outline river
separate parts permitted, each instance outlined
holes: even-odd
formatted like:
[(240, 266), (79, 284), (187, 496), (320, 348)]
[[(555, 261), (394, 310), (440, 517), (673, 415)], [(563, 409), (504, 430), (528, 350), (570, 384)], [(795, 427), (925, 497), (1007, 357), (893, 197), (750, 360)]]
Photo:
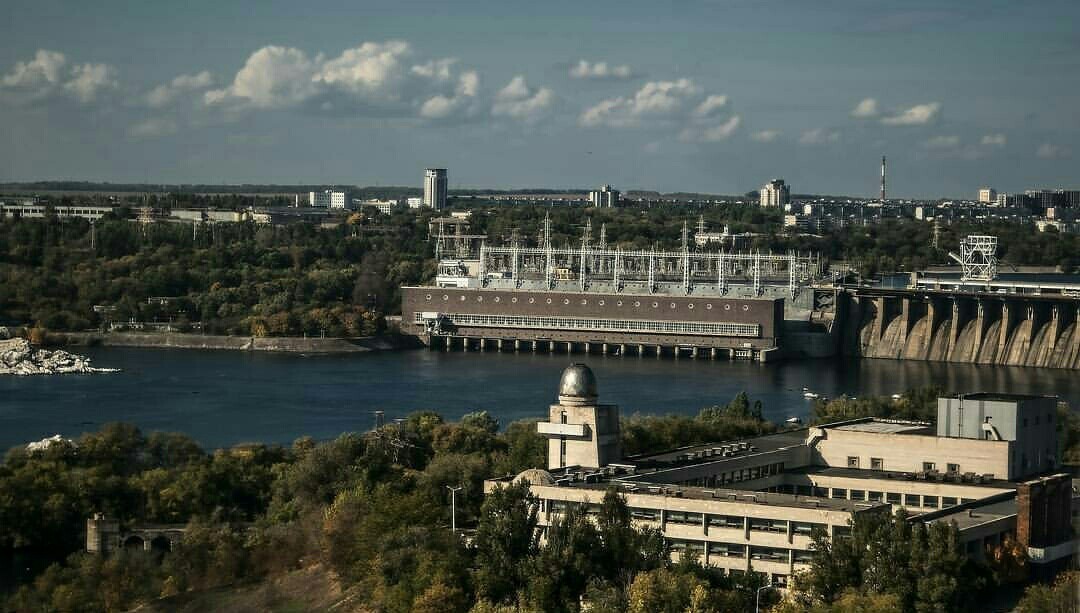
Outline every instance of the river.
[(421, 409), (432, 409), (453, 420), (471, 410), (487, 410), (505, 424), (516, 419), (545, 416), (548, 405), (554, 402), (559, 373), (571, 361), (586, 361), (597, 374), (601, 401), (618, 404), (623, 413), (696, 413), (700, 408), (729, 401), (739, 390), (764, 403), (764, 416), (775, 421), (808, 414), (811, 403), (802, 396), (804, 386), (823, 395), (887, 395), (934, 383), (952, 392), (986, 391), (1058, 395), (1080, 407), (1080, 379), (1075, 371), (889, 360), (817, 360), (767, 364), (743, 362), (605, 356), (436, 352), (420, 350), (313, 356), (251, 352), (113, 348), (85, 348), (95, 366), (121, 368), (120, 374), (0, 377), (0, 449), (57, 434), (72, 437), (111, 421), (132, 422), (144, 430), (184, 431), (211, 449), (243, 442), (289, 443), (304, 434), (325, 440), (343, 432), (369, 429), (374, 423), (373, 410), (385, 410), (388, 420)]

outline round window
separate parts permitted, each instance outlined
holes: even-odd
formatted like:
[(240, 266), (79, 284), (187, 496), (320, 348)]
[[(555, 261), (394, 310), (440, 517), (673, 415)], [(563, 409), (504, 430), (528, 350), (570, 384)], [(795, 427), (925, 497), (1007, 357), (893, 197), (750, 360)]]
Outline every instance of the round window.
[(478, 296), (477, 298), (477, 302), (481, 302), (483, 301), (483, 297), (482, 296)]
[(728, 311), (731, 309), (731, 305), (729, 304), (725, 304), (724, 306), (724, 310), (727, 311)]
[(619, 300), (620, 301), (617, 301), (616, 305), (619, 307), (623, 306), (623, 301)]
[(676, 304), (677, 303), (673, 302), (669, 304), (671, 309), (675, 309), (676, 308)]
[(426, 300), (430, 300), (432, 299), (432, 295), (431, 294), (427, 294), (426, 296)]
[(564, 297), (563, 303), (564, 305), (568, 305), (570, 303), (569, 299), (565, 299)]
[(448, 300), (448, 295), (445, 295), (445, 293), (442, 297), (443, 300), (446, 301)]
[(688, 309), (692, 309), (691, 310), (695, 308), (695, 305), (692, 303), (690, 303), (687, 305)]
[(712, 310), (713, 309), (713, 305), (710, 303), (709, 302), (706, 306), (707, 311), (708, 310)]
[(634, 307), (640, 307), (640, 301), (635, 301), (634, 303)]
[(516, 297), (512, 297), (511, 301), (513, 302), (511, 303), (516, 303), (518, 302), (518, 298)]
[(493, 300), (495, 301), (493, 302), (499, 303), (501, 301), (500, 297), (496, 296)]
[(744, 304), (742, 308), (744, 312), (745, 311), (749, 311), (750, 309), (750, 305), (746, 304)]
[(535, 303), (535, 298), (530, 297), (528, 301), (530, 305), (531, 304)]
[(460, 301), (464, 301), (466, 300), (466, 296), (464, 295), (463, 294), (460, 298)]
[(598, 303), (599, 306), (603, 306), (605, 305), (605, 301), (603, 300), (599, 300)]
[(658, 307), (658, 302), (654, 301), (652, 304), (653, 309)]
[(552, 303), (552, 299), (550, 298), (549, 297), (546, 301), (547, 304), (551, 304)]

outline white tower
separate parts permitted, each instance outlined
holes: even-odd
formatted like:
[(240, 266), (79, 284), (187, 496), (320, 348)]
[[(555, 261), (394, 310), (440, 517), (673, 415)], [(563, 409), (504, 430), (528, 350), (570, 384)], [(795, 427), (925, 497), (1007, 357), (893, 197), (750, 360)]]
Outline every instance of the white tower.
[(445, 209), (447, 196), (447, 173), (446, 169), (438, 168), (430, 168), (425, 170), (423, 204), (437, 211)]

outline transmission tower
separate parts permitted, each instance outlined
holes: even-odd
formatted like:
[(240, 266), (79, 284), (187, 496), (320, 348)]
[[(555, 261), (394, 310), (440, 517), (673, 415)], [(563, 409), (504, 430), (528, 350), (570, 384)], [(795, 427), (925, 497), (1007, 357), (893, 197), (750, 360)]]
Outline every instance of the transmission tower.
[(962, 278), (965, 282), (969, 280), (980, 281), (990, 281), (996, 278), (998, 261), (996, 256), (997, 242), (997, 237), (985, 235), (969, 235), (961, 243), (961, 256), (951, 252), (948, 255), (962, 266)]

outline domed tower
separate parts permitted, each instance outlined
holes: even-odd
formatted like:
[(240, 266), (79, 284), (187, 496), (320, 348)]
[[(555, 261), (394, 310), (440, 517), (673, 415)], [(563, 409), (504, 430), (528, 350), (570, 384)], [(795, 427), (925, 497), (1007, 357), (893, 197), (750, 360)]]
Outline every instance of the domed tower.
[(575, 363), (565, 369), (560, 380), (558, 392), (558, 403), (550, 406), (549, 421), (538, 423), (538, 432), (549, 437), (548, 468), (553, 469), (575, 466), (587, 468), (600, 468), (621, 458), (619, 446), (619, 417), (617, 405), (599, 405), (596, 377), (587, 365)]

